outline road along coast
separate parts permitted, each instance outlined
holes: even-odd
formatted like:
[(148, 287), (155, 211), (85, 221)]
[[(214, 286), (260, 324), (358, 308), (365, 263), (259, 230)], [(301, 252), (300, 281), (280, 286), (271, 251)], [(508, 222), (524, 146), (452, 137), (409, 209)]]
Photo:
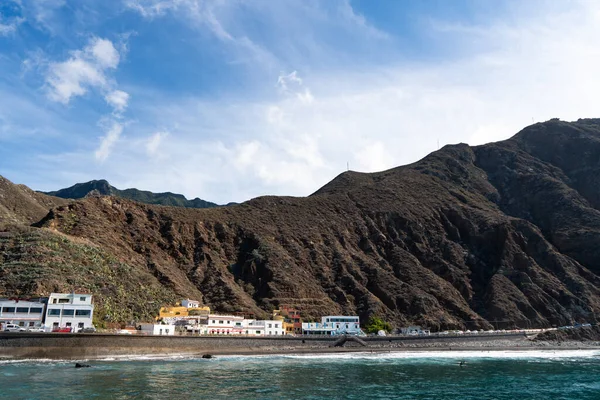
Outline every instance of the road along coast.
[(111, 357), (146, 356), (166, 356), (179, 355), (186, 356), (217, 355), (292, 354), (350, 352), (424, 351), (431, 350), (508, 350), (600, 348), (600, 342), (558, 342), (533, 341), (523, 334), (498, 334), (490, 335), (410, 337), (400, 336), (361, 338), (364, 342), (360, 343), (350, 340), (340, 345), (338, 337), (251, 337), (217, 336), (146, 336), (103, 334), (64, 334), (0, 333), (0, 359), (93, 359)]

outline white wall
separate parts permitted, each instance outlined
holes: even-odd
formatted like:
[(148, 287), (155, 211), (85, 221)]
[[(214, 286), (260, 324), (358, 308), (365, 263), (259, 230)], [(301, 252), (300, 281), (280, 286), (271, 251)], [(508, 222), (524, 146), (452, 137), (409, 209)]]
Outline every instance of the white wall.
[(141, 332), (150, 335), (154, 335), (165, 336), (163, 335), (172, 336), (175, 334), (175, 325), (150, 324), (141, 324)]
[(93, 314), (94, 306), (92, 303), (92, 295), (88, 294), (82, 294), (70, 293), (66, 294), (58, 293), (52, 293), (49, 298), (45, 316), (44, 326), (51, 329), (57, 327), (63, 328), (70, 327), (75, 331), (84, 328), (93, 327)]

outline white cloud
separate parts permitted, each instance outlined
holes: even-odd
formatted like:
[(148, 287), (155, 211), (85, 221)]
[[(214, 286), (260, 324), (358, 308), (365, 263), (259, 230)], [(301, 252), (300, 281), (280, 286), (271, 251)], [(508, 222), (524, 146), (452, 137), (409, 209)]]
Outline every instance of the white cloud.
[(122, 123), (113, 120), (113, 121), (108, 122), (105, 128), (105, 135), (106, 136), (102, 137), (100, 145), (96, 151), (95, 154), (96, 159), (101, 162), (105, 161), (108, 157), (121, 135), (124, 127)]
[(86, 52), (90, 52), (93, 57), (101, 68), (115, 68), (118, 66), (120, 59), (119, 53), (116, 49), (111, 41), (105, 39), (99, 38), (95, 38), (86, 50)]
[(386, 33), (369, 24), (364, 16), (356, 12), (351, 5), (349, 0), (341, 0), (339, 7), (339, 11), (343, 19), (344, 19), (350, 23), (350, 26), (356, 27), (360, 27), (363, 32), (370, 36), (381, 39), (388, 39), (391, 37)]
[(20, 17), (10, 19), (9, 21), (6, 21), (6, 23), (2, 22), (2, 16), (0, 13), (0, 36), (8, 36), (15, 33), (19, 25), (25, 21), (25, 19)]
[(168, 136), (169, 136), (169, 132), (156, 132), (147, 140), (146, 145), (146, 151), (148, 155), (153, 156), (159, 155), (159, 151), (161, 146), (162, 141)]
[(358, 161), (358, 165), (361, 170), (372, 171), (380, 171), (390, 167), (392, 165), (394, 165), (394, 158), (385, 146), (381, 141), (376, 141), (376, 142), (365, 144), (364, 147), (357, 149), (353, 155), (354, 160)]
[(302, 79), (298, 76), (297, 71), (294, 71), (286, 75), (282, 74), (279, 75), (277, 82), (277, 84), (282, 90), (287, 91), (288, 89), (288, 85), (289, 83), (293, 83), (298, 85), (302, 85)]
[[(84, 49), (71, 52), (71, 56), (65, 61), (51, 63), (48, 68), (48, 74), (46, 78), (49, 99), (68, 105), (72, 97), (81, 96), (85, 94), (89, 88), (96, 87), (108, 92), (114, 84), (106, 77), (106, 70), (117, 68), (119, 61), (119, 55), (111, 41), (99, 38), (92, 38), (89, 43)], [(123, 95), (118, 96), (122, 101)]]
[(60, 25), (65, 22), (57, 16), (60, 9), (65, 6), (67, 0), (18, 0), (23, 5), (22, 9), (29, 22), (34, 26), (55, 36), (60, 31), (65, 27)]
[(129, 98), (129, 94), (123, 91), (119, 90), (114, 90), (110, 92), (105, 96), (106, 102), (114, 108), (118, 112), (123, 112), (127, 107)]
[(49, 87), (48, 95), (50, 99), (64, 104), (68, 104), (72, 97), (84, 95), (90, 86), (102, 86), (106, 85), (106, 78), (102, 70), (98, 69), (96, 65), (77, 56), (75, 56), (63, 62), (50, 64), (49, 70), (49, 74), (46, 80)]
[(301, 92), (297, 93), (297, 96), (300, 101), (305, 104), (309, 104), (313, 103), (314, 99), (314, 97), (311, 92), (308, 88), (305, 88), (303, 92)]
[[(115, 144), (121, 136), (124, 126), (122, 113), (126, 110), (130, 98), (129, 94), (116, 88), (116, 82), (107, 75), (109, 71), (118, 68), (121, 56), (111, 41), (103, 38), (93, 37), (86, 46), (81, 50), (72, 51), (70, 57), (64, 62), (53, 62), (48, 65), (46, 80), (47, 95), (52, 100), (67, 105), (72, 98), (85, 95), (91, 89), (98, 89), (103, 95), (105, 101), (113, 109), (112, 118), (100, 120), (100, 125), (104, 127), (105, 133), (98, 148), (95, 152), (95, 159), (101, 162), (107, 159)], [(31, 69), (33, 61), (24, 64), (25, 69)]]
[(138, 12), (143, 16), (148, 18), (152, 18), (164, 15), (167, 11), (176, 9), (180, 7), (180, 5), (186, 3), (186, 1), (176, 0), (125, 0), (125, 5), (130, 8)]

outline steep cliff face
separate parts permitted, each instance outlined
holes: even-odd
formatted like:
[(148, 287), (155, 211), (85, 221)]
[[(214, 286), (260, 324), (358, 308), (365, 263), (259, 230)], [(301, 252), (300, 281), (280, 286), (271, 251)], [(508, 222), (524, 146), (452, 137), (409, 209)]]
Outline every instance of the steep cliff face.
[[(146, 205), (112, 197), (94, 197), (56, 207), (36, 225), (43, 231), (88, 241), (118, 262), (113, 269), (124, 268), (148, 279), (141, 285), (165, 289), (157, 301), (183, 296), (195, 297), (221, 311), (241, 311), (261, 316), (276, 305), (287, 304), (300, 308), (306, 319), (332, 313), (358, 313), (363, 319), (376, 313), (399, 324), (418, 323), (434, 327), (481, 328), (565, 324), (575, 320), (591, 320), (600, 310), (600, 228), (598, 172), (600, 165), (600, 121), (586, 120), (573, 123), (553, 121), (528, 127), (510, 140), (473, 148), (466, 145), (447, 146), (416, 163), (371, 175), (347, 171), (307, 198), (261, 197), (236, 206), (200, 210)], [(82, 268), (70, 271), (76, 276), (83, 274), (87, 260), (81, 259)], [(132, 304), (137, 316), (145, 314)], [(36, 290), (47, 290), (42, 281)]]

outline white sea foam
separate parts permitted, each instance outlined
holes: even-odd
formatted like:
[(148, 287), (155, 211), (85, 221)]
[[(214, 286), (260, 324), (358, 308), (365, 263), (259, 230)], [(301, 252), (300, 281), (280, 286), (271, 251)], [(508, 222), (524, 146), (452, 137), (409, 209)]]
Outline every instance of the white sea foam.
[[(376, 360), (380, 361), (402, 359), (414, 360), (453, 359), (543, 359), (549, 360), (556, 359), (573, 359), (600, 358), (600, 350), (585, 349), (579, 350), (536, 350), (525, 349), (523, 350), (488, 350), (420, 351), (374, 351), (338, 353), (274, 354), (246, 355), (216, 355), (215, 359), (225, 361), (229, 360), (236, 361), (267, 359), (287, 359), (310, 360), (316, 361), (321, 360)], [(53, 364), (84, 362), (88, 363), (95, 362), (149, 361), (159, 361), (201, 360), (200, 355), (178, 354), (161, 355), (139, 355), (113, 356), (101, 358), (77, 360), (35, 359), (0, 359), (0, 365), (23, 363), (38, 364)]]
[(463, 359), (467, 358), (506, 359), (546, 359), (569, 358), (593, 358), (600, 357), (600, 350), (593, 350), (587, 349), (585, 350), (481, 350), (476, 351), (470, 350), (442, 351), (413, 351), (391, 352), (366, 352), (346, 353), (324, 354), (311, 354), (283, 355), (282, 357), (288, 358), (305, 359), (412, 359)]

